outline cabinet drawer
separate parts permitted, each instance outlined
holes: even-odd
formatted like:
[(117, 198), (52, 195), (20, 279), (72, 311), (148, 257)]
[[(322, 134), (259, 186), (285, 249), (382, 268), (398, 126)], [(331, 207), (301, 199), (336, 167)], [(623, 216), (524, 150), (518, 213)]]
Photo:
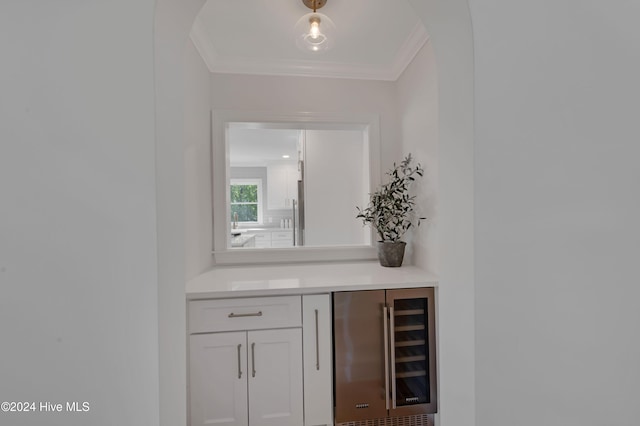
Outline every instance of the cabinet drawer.
[(270, 242), (271, 240), (271, 232), (252, 232), (255, 236), (256, 242)]
[(293, 236), (293, 231), (284, 231), (280, 232), (273, 232), (272, 235), (272, 241), (281, 240), (292, 240)]
[(189, 302), (189, 332), (193, 333), (242, 330), (261, 329), (287, 327), (301, 327), (301, 296), (284, 296), (282, 297), (269, 297), (238, 299), (199, 300)]
[(293, 241), (291, 240), (275, 240), (271, 242), (271, 247), (276, 248), (293, 247)]

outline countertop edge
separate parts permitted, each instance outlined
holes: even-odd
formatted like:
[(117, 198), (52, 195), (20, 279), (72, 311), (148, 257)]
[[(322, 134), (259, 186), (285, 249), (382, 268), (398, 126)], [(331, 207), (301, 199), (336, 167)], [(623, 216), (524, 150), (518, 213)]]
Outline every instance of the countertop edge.
[(344, 291), (429, 287), (438, 287), (438, 276), (415, 266), (405, 266), (398, 268), (383, 268), (376, 262), (356, 262), (352, 263), (293, 265), (280, 265), (215, 268), (202, 274), (187, 282), (185, 289), (186, 301), (194, 300), (251, 297), (293, 295), (316, 294)]
[(345, 291), (371, 290), (388, 289), (412, 288), (431, 287), (438, 287), (438, 281), (422, 281), (411, 283), (396, 283), (369, 285), (360, 285), (356, 284), (349, 286), (332, 286), (305, 288), (269, 289), (245, 290), (234, 290), (224, 291), (204, 292), (200, 293), (196, 292), (186, 294), (186, 301), (198, 300), (236, 298), (253, 297), (299, 295), (322, 294)]

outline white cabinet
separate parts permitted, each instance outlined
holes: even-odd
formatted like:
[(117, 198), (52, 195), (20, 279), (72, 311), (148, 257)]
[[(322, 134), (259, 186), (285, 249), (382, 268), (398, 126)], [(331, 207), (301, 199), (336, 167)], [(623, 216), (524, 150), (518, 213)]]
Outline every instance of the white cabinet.
[(262, 297), (227, 299), (198, 300), (190, 301), (188, 317), (190, 333), (201, 333), (227, 331), (238, 331), (260, 329), (295, 327), (300, 327), (302, 323), (301, 314), (301, 296), (274, 296), (272, 297)]
[(224, 426), (308, 426), (333, 425), (331, 309), (330, 295), (281, 296), (190, 301), (188, 306), (189, 338), (189, 426), (219, 425)]
[(251, 231), (251, 234), (255, 236), (255, 243), (254, 247), (259, 248), (274, 248), (293, 247), (293, 230), (283, 230), (279, 231)]
[(258, 248), (270, 248), (271, 246), (271, 237), (272, 233), (270, 232), (265, 232), (261, 231), (255, 232), (252, 231), (253, 234), (255, 234), (255, 247)]
[(213, 424), (229, 426), (299, 426), (303, 423), (302, 334), (300, 328), (192, 335), (190, 351), (191, 426), (197, 426)]
[(369, 204), (369, 157), (367, 145), (363, 132), (358, 130), (306, 130), (304, 171), (305, 189), (305, 230), (304, 239), (306, 245), (356, 245), (369, 244), (371, 233), (369, 227), (363, 227), (361, 222), (354, 213), (354, 206)]
[(248, 333), (249, 369), (249, 426), (299, 426), (303, 424), (303, 387), (302, 364), (302, 329), (296, 329), (286, 329), (253, 331)]
[(320, 295), (303, 295), (303, 332), (304, 364), (304, 388), (305, 426), (333, 425), (333, 403), (332, 398), (333, 394), (332, 383), (333, 372), (332, 359), (332, 321), (330, 295), (324, 294)]
[(247, 339), (246, 332), (225, 333), (190, 335), (190, 404), (191, 426), (214, 424), (224, 426), (244, 426), (248, 425), (247, 358)]
[[(228, 426), (299, 426), (303, 424), (303, 364), (300, 296), (284, 296), (259, 298), (216, 300), (202, 300), (189, 302), (190, 359), (189, 372), (190, 426), (200, 426), (214, 424)], [(284, 327), (274, 329), (268, 327)]]
[(271, 232), (271, 247), (276, 248), (289, 247), (293, 247), (293, 230), (288, 230), (284, 231)]
[(296, 164), (275, 164), (267, 166), (267, 201), (268, 209), (292, 209), (293, 205), (292, 200), (297, 199), (297, 190), (298, 172)]

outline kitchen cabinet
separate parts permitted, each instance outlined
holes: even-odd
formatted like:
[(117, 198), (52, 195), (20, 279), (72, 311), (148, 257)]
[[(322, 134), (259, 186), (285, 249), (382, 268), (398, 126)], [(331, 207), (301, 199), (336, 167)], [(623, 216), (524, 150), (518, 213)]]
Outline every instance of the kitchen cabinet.
[(300, 329), (279, 329), (270, 330), (192, 335), (190, 351), (191, 426), (213, 424), (232, 426), (300, 426), (303, 417), (302, 382), (302, 334)]
[(303, 311), (304, 387), (305, 426), (333, 425), (333, 390), (332, 386), (333, 367), (331, 302), (329, 294), (303, 295)]
[(272, 210), (277, 209), (293, 209), (293, 200), (297, 199), (298, 187), (297, 189), (298, 175), (297, 164), (274, 164), (267, 167), (267, 201), (268, 209)]
[(192, 426), (200, 425), (213, 424), (224, 426), (239, 426), (248, 424), (248, 410), (247, 351), (247, 339), (246, 332), (203, 334), (190, 336), (190, 410)]
[(303, 422), (303, 386), (302, 363), (302, 332), (300, 328), (256, 331), (248, 332), (248, 344), (247, 348), (249, 355), (248, 367), (249, 397), (249, 425), (254, 426), (300, 426)]
[(269, 248), (271, 247), (271, 243), (272, 233), (270, 232), (265, 232), (261, 231), (257, 232), (253, 231), (252, 232), (255, 236), (255, 246), (253, 247), (260, 248)]
[(278, 248), (293, 247), (293, 230), (286, 230), (272, 231), (249, 231), (254, 237), (254, 245), (251, 247), (262, 248)]
[(283, 231), (271, 232), (271, 247), (276, 248), (289, 247), (293, 247), (293, 230), (287, 230)]
[[(189, 380), (191, 425), (203, 424), (206, 420), (195, 423), (194, 402), (198, 397), (213, 407), (216, 396), (201, 398), (197, 392), (212, 392), (211, 379), (198, 380), (202, 373), (194, 372), (199, 360), (197, 340), (208, 336), (240, 333), (240, 340), (217, 345), (227, 349), (210, 349), (218, 364), (228, 364), (225, 375), (215, 379), (225, 391), (219, 398), (222, 404), (215, 403), (224, 418), (235, 419), (233, 407), (237, 404), (249, 413), (257, 396), (250, 397), (251, 351), (249, 333), (271, 330), (291, 329), (301, 331), (302, 341), (295, 340), (302, 365), (295, 367), (303, 379), (301, 394), (304, 417), (297, 426), (332, 426), (343, 422), (358, 421), (380, 424), (400, 423), (432, 425), (437, 408), (436, 337), (436, 299), (437, 277), (417, 267), (408, 265), (398, 268), (382, 268), (375, 262), (366, 262), (298, 265), (223, 266), (212, 269), (186, 284), (188, 333), (192, 344)], [(230, 380), (237, 380), (239, 364), (247, 381), (247, 387), (238, 396)], [(345, 404), (362, 415), (356, 420), (351, 415), (340, 416), (340, 406)], [(262, 351), (257, 351), (257, 377), (263, 368), (260, 364)], [(366, 414), (381, 402), (381, 411)], [(268, 381), (276, 387), (278, 379), (272, 377)], [(355, 386), (345, 390), (344, 384)], [(247, 413), (247, 422), (254, 426)], [(238, 344), (241, 348), (238, 364)], [(255, 339), (256, 349), (261, 342)], [(237, 396), (223, 400), (231, 394)]]
[(190, 359), (189, 372), (190, 426), (214, 424), (229, 426), (299, 426), (303, 424), (303, 365), (301, 315), (301, 298), (296, 296), (194, 301), (189, 303)]
[(362, 245), (369, 244), (371, 237), (370, 229), (364, 226), (354, 213), (354, 206), (367, 204), (369, 200), (369, 156), (363, 132), (356, 130), (305, 130), (304, 193), (304, 237), (305, 245), (316, 246)]

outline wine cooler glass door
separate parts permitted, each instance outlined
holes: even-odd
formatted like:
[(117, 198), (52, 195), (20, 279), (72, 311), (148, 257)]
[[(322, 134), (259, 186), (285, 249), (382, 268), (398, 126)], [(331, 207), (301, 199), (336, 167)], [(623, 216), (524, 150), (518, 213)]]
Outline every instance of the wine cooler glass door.
[(390, 350), (391, 384), (391, 399), (392, 405), (389, 410), (402, 414), (435, 413), (436, 409), (435, 336), (434, 293), (432, 289), (417, 289), (413, 290), (387, 290), (387, 303), (389, 307)]

